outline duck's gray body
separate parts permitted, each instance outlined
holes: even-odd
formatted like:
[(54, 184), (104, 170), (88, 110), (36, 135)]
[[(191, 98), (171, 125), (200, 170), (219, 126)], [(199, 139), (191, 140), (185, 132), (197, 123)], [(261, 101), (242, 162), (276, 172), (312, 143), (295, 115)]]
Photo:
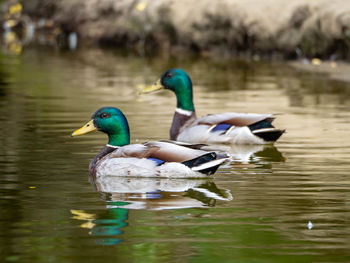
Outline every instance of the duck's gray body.
[(177, 109), (175, 112), (172, 125), (170, 131), (170, 135), (171, 139), (191, 143), (209, 143), (214, 144), (218, 143), (222, 144), (267, 144), (272, 143), (278, 139), (283, 134), (284, 130), (276, 129), (271, 123), (275, 117), (271, 114), (256, 114), (234, 113), (230, 112), (205, 116), (197, 119), (195, 112), (184, 111)]
[(134, 144), (118, 147), (105, 146), (90, 164), (89, 171), (97, 177), (104, 176), (118, 176), (141, 177), (164, 177), (183, 178), (206, 177), (214, 173), (220, 164), (227, 160), (224, 158), (218, 158), (214, 152), (209, 153), (205, 151), (182, 146), (169, 142), (158, 142), (154, 141), (143, 144)]

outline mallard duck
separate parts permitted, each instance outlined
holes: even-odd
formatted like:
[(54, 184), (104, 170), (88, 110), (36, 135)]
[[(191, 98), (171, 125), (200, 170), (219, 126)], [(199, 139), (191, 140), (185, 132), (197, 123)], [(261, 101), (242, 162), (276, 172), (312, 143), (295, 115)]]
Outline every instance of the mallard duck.
[(209, 152), (198, 149), (199, 145), (186, 144), (186, 147), (180, 144), (167, 141), (153, 141), (141, 144), (130, 144), (130, 139), (129, 128), (127, 120), (123, 113), (119, 109), (112, 107), (103, 107), (95, 112), (92, 116), (92, 119), (81, 128), (73, 132), (72, 136), (82, 135), (97, 130), (108, 134), (108, 143), (91, 162), (89, 166), (89, 172), (96, 176), (126, 176), (159, 177), (204, 177), (213, 174), (221, 164), (225, 162), (227, 158), (222, 158), (214, 152)]
[(208, 115), (197, 119), (192, 96), (193, 98), (192, 82), (188, 74), (184, 71), (180, 69), (175, 68), (165, 71), (159, 80), (153, 85), (142, 90), (141, 93), (148, 93), (162, 89), (168, 89), (175, 93), (177, 100), (177, 107), (174, 114), (172, 125), (170, 131), (170, 139), (186, 142), (197, 143), (215, 143), (238, 144), (267, 144), (275, 142), (284, 132), (284, 130), (278, 129), (273, 126), (274, 114), (268, 114), (238, 113), (229, 112), (218, 114)]

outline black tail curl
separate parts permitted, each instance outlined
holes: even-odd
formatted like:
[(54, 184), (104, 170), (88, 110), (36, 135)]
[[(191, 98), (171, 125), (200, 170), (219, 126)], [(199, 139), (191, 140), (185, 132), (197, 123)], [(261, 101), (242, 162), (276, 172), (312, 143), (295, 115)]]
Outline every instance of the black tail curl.
[[(197, 167), (201, 165), (217, 159), (218, 159), (217, 155), (215, 152), (212, 152), (205, 154), (190, 160), (181, 163), (183, 164), (190, 168), (192, 168)], [(206, 167), (201, 170), (198, 170), (198, 172), (208, 175), (214, 174), (218, 168), (221, 164), (222, 163), (217, 164), (217, 162), (215, 165)]]

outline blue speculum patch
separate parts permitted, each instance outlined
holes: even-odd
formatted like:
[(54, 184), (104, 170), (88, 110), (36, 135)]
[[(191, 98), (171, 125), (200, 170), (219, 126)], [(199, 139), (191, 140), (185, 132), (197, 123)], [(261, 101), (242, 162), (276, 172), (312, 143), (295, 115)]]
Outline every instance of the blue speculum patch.
[(156, 191), (148, 192), (146, 193), (147, 199), (158, 199), (162, 198), (162, 195), (160, 190), (154, 190)]
[(158, 166), (164, 163), (164, 161), (156, 158), (150, 158), (152, 157), (146, 159), (148, 159), (154, 161), (157, 165)]
[(212, 132), (222, 131), (223, 132), (227, 131), (232, 125), (228, 124), (219, 124), (215, 126), (211, 131)]

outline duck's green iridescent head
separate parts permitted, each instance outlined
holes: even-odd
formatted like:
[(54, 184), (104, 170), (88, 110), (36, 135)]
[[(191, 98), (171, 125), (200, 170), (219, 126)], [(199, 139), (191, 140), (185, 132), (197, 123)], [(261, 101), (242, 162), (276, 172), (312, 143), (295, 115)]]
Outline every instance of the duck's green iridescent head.
[(85, 134), (93, 131), (98, 130), (107, 134), (109, 138), (108, 144), (114, 146), (121, 146), (126, 145), (130, 143), (130, 136), (128, 123), (125, 116), (119, 109), (112, 107), (103, 107), (95, 112), (92, 116), (90, 121), (81, 128), (73, 132), (71, 136), (76, 136)]
[(177, 100), (177, 107), (186, 110), (191, 111), (195, 111), (193, 101), (192, 82), (188, 74), (181, 69), (175, 68), (174, 69), (170, 69), (164, 72), (159, 80), (153, 85), (143, 90), (142, 93), (149, 93), (158, 90), (163, 89), (167, 89), (172, 91), (176, 94)]

